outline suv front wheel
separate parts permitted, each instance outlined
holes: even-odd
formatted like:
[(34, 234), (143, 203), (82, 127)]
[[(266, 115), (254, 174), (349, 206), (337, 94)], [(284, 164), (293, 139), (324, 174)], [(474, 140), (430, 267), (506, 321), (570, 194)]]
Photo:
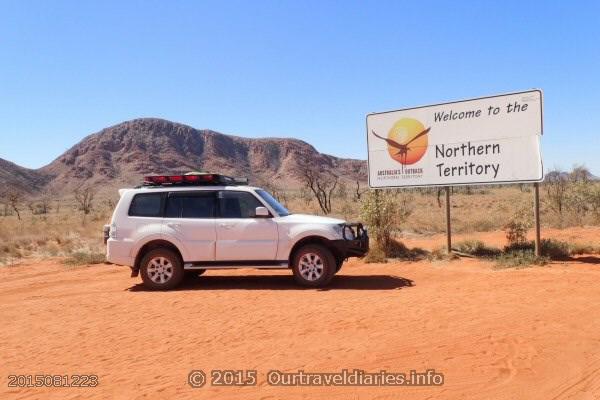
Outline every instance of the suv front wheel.
[(333, 277), (336, 271), (336, 264), (335, 259), (331, 251), (324, 247), (319, 245), (305, 245), (298, 250), (295, 254), (292, 261), (293, 272), (296, 282), (304, 286), (313, 287), (321, 287), (327, 285)]
[(156, 249), (148, 252), (143, 258), (141, 262), (141, 267), (140, 271), (144, 285), (150, 289), (155, 290), (166, 290), (174, 288), (182, 281), (184, 274), (182, 263), (178, 255), (169, 249)]

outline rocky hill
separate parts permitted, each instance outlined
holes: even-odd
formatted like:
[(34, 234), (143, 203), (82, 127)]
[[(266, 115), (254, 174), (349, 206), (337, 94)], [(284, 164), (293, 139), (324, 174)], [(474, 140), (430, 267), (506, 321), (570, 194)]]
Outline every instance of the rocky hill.
[(6, 190), (12, 190), (29, 195), (37, 193), (40, 189), (46, 185), (47, 181), (44, 173), (39, 170), (33, 170), (21, 167), (13, 163), (0, 158), (0, 193)]
[(164, 120), (145, 118), (124, 122), (88, 136), (49, 164), (37, 170), (29, 170), (5, 161), (0, 164), (0, 185), (11, 187), (29, 192), (45, 190), (57, 193), (66, 193), (85, 185), (93, 185), (104, 190), (140, 184), (143, 176), (149, 174), (168, 174), (202, 170), (249, 178), (251, 184), (262, 185), (268, 184), (281, 188), (299, 187), (299, 183), (293, 171), (305, 159), (348, 180), (366, 180), (366, 162), (362, 160), (343, 159), (319, 153), (311, 144), (295, 139), (267, 138), (254, 139), (227, 135), (209, 130), (198, 130), (188, 126)]

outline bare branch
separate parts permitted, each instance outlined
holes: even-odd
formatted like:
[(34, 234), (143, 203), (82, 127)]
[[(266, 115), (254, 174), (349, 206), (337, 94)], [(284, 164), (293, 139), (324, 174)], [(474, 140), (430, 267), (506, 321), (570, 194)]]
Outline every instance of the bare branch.
[(21, 193), (17, 191), (13, 190), (8, 190), (1, 196), (4, 200), (5, 204), (14, 211), (17, 215), (18, 220), (21, 220), (20, 209), (21, 205), (23, 201), (23, 197)]
[(338, 185), (339, 177), (335, 174), (329, 171), (325, 171), (316, 164), (315, 160), (311, 160), (305, 155), (301, 156), (297, 167), (294, 172), (297, 177), (302, 181), (306, 188), (310, 189), (317, 201), (323, 213), (327, 215), (332, 212), (332, 206), (331, 202), (335, 189)]
[(82, 211), (84, 218), (92, 211), (93, 207), (93, 203), (96, 193), (93, 189), (89, 187), (74, 190), (74, 197), (80, 211)]

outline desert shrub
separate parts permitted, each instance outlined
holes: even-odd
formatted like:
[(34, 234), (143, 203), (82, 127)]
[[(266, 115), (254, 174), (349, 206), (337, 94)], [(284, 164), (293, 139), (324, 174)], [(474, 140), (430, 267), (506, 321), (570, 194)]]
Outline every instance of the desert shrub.
[(486, 232), (491, 231), (495, 229), (497, 225), (492, 221), (489, 219), (481, 219), (473, 222), (472, 225), (473, 230), (477, 232)]
[(108, 214), (105, 212), (93, 212), (91, 218), (91, 220), (95, 222), (104, 221), (108, 219), (110, 214)]
[(49, 239), (49, 238), (45, 236), (40, 236), (42, 237), (39, 237), (34, 240), (37, 247), (38, 246), (44, 246), (48, 243)]
[(20, 258), (22, 255), (21, 251), (18, 245), (13, 242), (7, 242), (1, 246), (0, 249), (0, 254), (5, 257), (8, 258)]
[(509, 245), (518, 245), (526, 242), (527, 238), (527, 231), (531, 228), (532, 224), (530, 212), (525, 208), (521, 208), (514, 214), (508, 222), (503, 228), (505, 232), (507, 240)]
[(348, 196), (348, 191), (347, 186), (342, 180), (338, 185), (338, 186), (335, 192), (335, 197), (341, 200), (346, 200)]
[(340, 212), (346, 221), (351, 220), (353, 219), (355, 211), (353, 207), (351, 202), (346, 201), (342, 204)]
[(570, 247), (570, 254), (572, 255), (591, 254), (600, 254), (600, 246), (592, 244), (591, 244), (574, 243), (569, 245)]
[(401, 225), (412, 212), (412, 208), (410, 204), (410, 196), (406, 195), (398, 195), (392, 191), (376, 190), (368, 191), (364, 196), (361, 205), (361, 216), (374, 239), (373, 247), (379, 247), (386, 255), (390, 255), (393, 251), (394, 245), (392, 237), (393, 232)]
[(73, 253), (68, 257), (64, 261), (65, 264), (74, 266), (78, 265), (93, 264), (103, 263), (106, 261), (105, 254), (91, 251), (78, 251)]
[(366, 263), (386, 263), (387, 259), (385, 254), (383, 250), (379, 247), (370, 247), (369, 251), (365, 257), (364, 256), (363, 261)]
[(2, 255), (0, 253), (0, 266), (3, 267), (12, 267), (17, 266), (19, 261), (19, 257), (15, 257)]
[(541, 252), (542, 256), (548, 257), (553, 260), (561, 260), (568, 259), (571, 254), (571, 246), (566, 242), (553, 239), (542, 239), (540, 244), (541, 246)]
[(524, 267), (535, 265), (544, 265), (548, 263), (548, 258), (544, 257), (536, 257), (533, 250), (515, 250), (508, 252), (503, 253), (496, 258), (496, 268)]
[(427, 255), (427, 259), (430, 261), (448, 261), (458, 259), (460, 258), (455, 254), (453, 253), (448, 253), (446, 248), (444, 247), (437, 247), (429, 253)]
[(60, 252), (61, 250), (59, 246), (55, 243), (49, 243), (46, 247), (46, 251), (48, 255), (53, 256), (57, 256)]
[[(564, 260), (569, 258), (571, 254), (571, 246), (566, 242), (553, 239), (542, 239), (540, 243), (540, 247), (542, 257), (546, 257), (553, 260)], [(535, 245), (535, 241), (527, 241), (525, 242), (515, 243), (507, 245), (504, 250), (505, 254), (526, 252), (534, 254)]]
[(544, 202), (557, 218), (555, 225), (560, 227), (572, 225), (582, 225), (600, 222), (600, 184), (592, 179), (593, 177), (587, 168), (583, 166), (575, 166), (571, 172), (562, 172), (557, 170), (548, 172), (544, 183), (545, 193)]
[(501, 250), (497, 248), (485, 245), (482, 241), (476, 240), (465, 240), (455, 244), (454, 249), (458, 252), (468, 254), (477, 257), (489, 258), (496, 257), (501, 254)]
[(566, 206), (572, 219), (571, 222), (578, 225), (581, 225), (585, 223), (589, 212), (593, 212), (594, 208), (594, 185), (589, 181), (574, 181), (570, 183), (568, 195), (566, 201)]
[(390, 241), (390, 246), (386, 255), (389, 257), (394, 258), (410, 261), (416, 261), (426, 259), (429, 253), (425, 250), (420, 248), (414, 248), (410, 249), (401, 242), (394, 240)]
[(589, 206), (595, 223), (600, 223), (600, 183), (596, 182), (591, 187), (588, 194), (588, 200)]

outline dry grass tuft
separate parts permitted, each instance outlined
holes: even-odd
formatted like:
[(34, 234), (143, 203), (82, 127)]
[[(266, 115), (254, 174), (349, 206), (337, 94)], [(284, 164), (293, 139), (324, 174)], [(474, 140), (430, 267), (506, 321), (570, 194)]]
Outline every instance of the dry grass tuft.
[(459, 256), (453, 253), (448, 253), (446, 248), (444, 247), (437, 247), (432, 251), (428, 254), (427, 259), (430, 261), (450, 261), (459, 259)]
[(106, 262), (106, 258), (104, 253), (93, 252), (89, 251), (78, 251), (73, 253), (63, 261), (66, 265), (77, 266), (82, 265), (97, 264)]
[(452, 249), (460, 253), (471, 255), (475, 257), (488, 258), (493, 258), (499, 256), (503, 251), (495, 247), (491, 247), (486, 245), (481, 241), (477, 240), (467, 240), (456, 243)]
[(546, 257), (539, 257), (535, 256), (534, 252), (530, 250), (515, 250), (503, 253), (498, 257), (496, 259), (496, 263), (495, 268), (499, 269), (510, 268), (521, 268), (530, 267), (536, 265), (546, 265), (550, 260)]
[(384, 251), (380, 248), (378, 247), (371, 247), (369, 251), (365, 257), (364, 256), (363, 261), (366, 263), (387, 263), (387, 258)]

